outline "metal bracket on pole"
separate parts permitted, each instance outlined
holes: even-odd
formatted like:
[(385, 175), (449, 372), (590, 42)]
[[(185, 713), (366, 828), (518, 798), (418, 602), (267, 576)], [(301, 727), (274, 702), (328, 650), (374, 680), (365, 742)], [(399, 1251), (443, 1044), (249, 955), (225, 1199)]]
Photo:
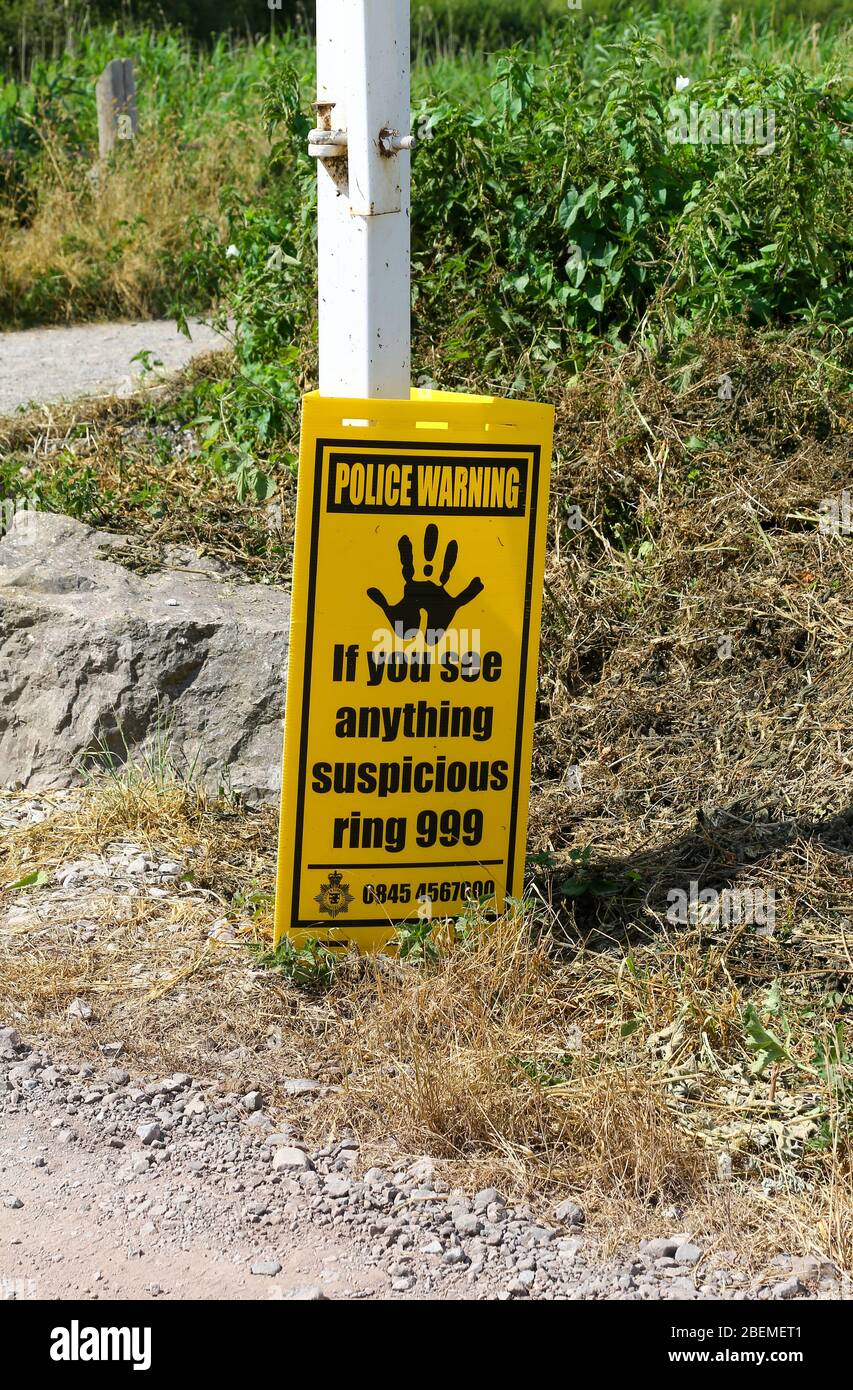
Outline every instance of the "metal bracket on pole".
[(399, 133), (408, 129), (410, 116), (410, 0), (317, 0), (318, 126), (309, 134), (309, 151), (318, 161), (320, 394), (341, 397), (409, 399), (410, 386), (410, 154), (415, 138)]

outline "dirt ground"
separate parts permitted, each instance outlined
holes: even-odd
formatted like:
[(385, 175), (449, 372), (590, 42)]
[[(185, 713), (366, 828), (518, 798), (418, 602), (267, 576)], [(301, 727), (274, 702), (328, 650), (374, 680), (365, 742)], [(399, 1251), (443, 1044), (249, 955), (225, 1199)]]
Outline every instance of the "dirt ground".
[[(313, 1296), (321, 1289), (327, 1298), (372, 1298), (385, 1283), (379, 1270), (361, 1267), (358, 1251), (347, 1242), (322, 1236), (308, 1226), (301, 1235), (290, 1235), (280, 1259), (281, 1271), (274, 1277), (252, 1275), (250, 1267), (256, 1252), (247, 1236), (225, 1250), (220, 1231), (211, 1228), (207, 1236), (196, 1230), (177, 1248), (152, 1243), (141, 1231), (147, 1216), (134, 1217), (116, 1199), (115, 1166), (107, 1158), (116, 1151), (88, 1152), (61, 1146), (49, 1124), (38, 1118), (5, 1116), (0, 1137), (0, 1182), (24, 1203), (13, 1210), (0, 1203), (0, 1297), (27, 1299), (142, 1299), (161, 1296), (172, 1299), (271, 1299)], [(193, 1182), (182, 1179), (182, 1205), (192, 1204), (194, 1212), (213, 1207), (218, 1225), (226, 1231), (245, 1199), (236, 1193), (213, 1195), (202, 1177)], [(33, 1166), (42, 1157), (45, 1166)]]

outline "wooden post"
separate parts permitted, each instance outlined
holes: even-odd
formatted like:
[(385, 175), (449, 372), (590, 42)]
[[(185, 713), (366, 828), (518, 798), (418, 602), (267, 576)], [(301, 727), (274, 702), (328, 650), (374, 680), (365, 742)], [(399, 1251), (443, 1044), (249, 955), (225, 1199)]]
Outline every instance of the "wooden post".
[(108, 64), (98, 80), (96, 87), (99, 139), (99, 153), (102, 160), (108, 157), (118, 140), (132, 140), (137, 133), (138, 125), (133, 64), (130, 59), (115, 59)]

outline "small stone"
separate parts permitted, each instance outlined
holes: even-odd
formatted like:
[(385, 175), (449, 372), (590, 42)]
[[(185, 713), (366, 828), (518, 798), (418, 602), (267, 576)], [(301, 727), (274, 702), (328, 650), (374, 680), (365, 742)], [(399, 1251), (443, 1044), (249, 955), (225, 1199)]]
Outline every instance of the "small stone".
[(272, 1166), (274, 1171), (287, 1170), (308, 1170), (314, 1168), (308, 1156), (303, 1150), (293, 1147), (281, 1147), (276, 1149), (273, 1159)]
[(22, 1208), (24, 1204), (22, 1200), (18, 1197), (13, 1195), (9, 1195), (3, 1198), (3, 1206), (11, 1210), (17, 1210)]
[(655, 1238), (641, 1245), (642, 1253), (650, 1259), (655, 1260), (661, 1258), (672, 1258), (679, 1247), (680, 1242), (672, 1239), (660, 1238)]
[(272, 1121), (260, 1109), (250, 1114), (246, 1122), (247, 1127), (260, 1132), (267, 1133), (273, 1130), (274, 1126)]
[(565, 1199), (556, 1207), (555, 1216), (558, 1221), (564, 1224), (577, 1227), (585, 1224), (585, 1213), (582, 1207), (572, 1199)]
[(367, 1186), (372, 1187), (388, 1187), (392, 1185), (393, 1180), (386, 1170), (376, 1167), (368, 1169), (364, 1176), (364, 1181)]
[(674, 1258), (678, 1264), (694, 1264), (698, 1262), (702, 1253), (699, 1247), (691, 1243), (687, 1242), (682, 1244), (676, 1249)]
[(518, 1282), (527, 1287), (533, 1284), (535, 1279), (535, 1271), (528, 1269), (522, 1269), (517, 1276)]
[(109, 1068), (104, 1075), (105, 1082), (114, 1087), (122, 1087), (129, 1083), (130, 1077), (128, 1072), (119, 1068)]
[(298, 1096), (316, 1093), (322, 1089), (321, 1083), (315, 1080), (303, 1078), (286, 1079), (282, 1087), (288, 1096)]
[(250, 1267), (252, 1275), (259, 1276), (272, 1277), (281, 1272), (282, 1266), (280, 1262), (276, 1260), (264, 1261), (253, 1261)]
[(466, 1258), (464, 1251), (458, 1247), (451, 1247), (444, 1252), (443, 1257), (443, 1263), (450, 1265), (457, 1265), (465, 1262)]
[(331, 1176), (326, 1179), (324, 1188), (326, 1196), (336, 1200), (343, 1199), (350, 1195), (350, 1182), (346, 1179), (341, 1177)]
[(17, 1029), (13, 1027), (4, 1027), (0, 1029), (0, 1045), (13, 1049), (20, 1047), (20, 1036)]
[(473, 1211), (478, 1214), (485, 1213), (490, 1206), (495, 1205), (505, 1206), (505, 1201), (499, 1192), (494, 1188), (488, 1188), (480, 1191), (474, 1196), (473, 1203)]
[(391, 1282), (391, 1287), (394, 1292), (405, 1292), (413, 1288), (416, 1282), (414, 1276), (410, 1275), (394, 1277)]
[(529, 1231), (527, 1242), (528, 1246), (545, 1246), (551, 1243), (556, 1237), (556, 1233), (553, 1229), (537, 1226), (532, 1226)]
[(321, 1287), (317, 1285), (308, 1285), (299, 1287), (290, 1292), (287, 1296), (288, 1301), (328, 1301), (327, 1296), (323, 1291)]
[(474, 1236), (479, 1235), (483, 1228), (483, 1224), (481, 1220), (477, 1215), (473, 1214), (463, 1214), (457, 1217), (454, 1222), (456, 1229), (460, 1235), (469, 1236)]
[(143, 1144), (148, 1145), (158, 1141), (162, 1139), (162, 1131), (160, 1125), (155, 1122), (141, 1124), (135, 1131), (137, 1136)]
[(792, 1274), (804, 1281), (815, 1280), (825, 1276), (831, 1277), (834, 1272), (834, 1267), (827, 1262), (823, 1261), (814, 1256), (807, 1256), (803, 1257), (794, 1257), (791, 1263)]
[(430, 1186), (434, 1179), (434, 1164), (431, 1158), (425, 1156), (410, 1165), (407, 1171), (410, 1176), (418, 1183), (423, 1185)]
[(263, 1099), (261, 1093), (255, 1089), (245, 1094), (242, 1098), (241, 1104), (246, 1111), (250, 1113), (256, 1112), (261, 1110), (263, 1105)]
[(772, 1289), (773, 1296), (778, 1299), (786, 1300), (795, 1298), (807, 1292), (806, 1288), (797, 1277), (793, 1277), (785, 1281), (775, 1284)]
[(68, 1007), (66, 1012), (69, 1017), (77, 1018), (83, 1021), (89, 1021), (92, 1017), (92, 1009), (86, 1002), (76, 997)]

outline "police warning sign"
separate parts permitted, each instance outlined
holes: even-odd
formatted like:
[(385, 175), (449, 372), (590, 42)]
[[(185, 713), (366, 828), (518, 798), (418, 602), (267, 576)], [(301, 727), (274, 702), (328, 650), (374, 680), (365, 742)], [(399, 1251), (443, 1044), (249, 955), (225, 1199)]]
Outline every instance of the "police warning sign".
[(309, 396), (304, 401), (288, 683), (276, 932), (353, 943), (363, 950), (380, 948), (404, 920), (458, 916), (476, 902), (492, 913), (522, 891), (553, 415), (549, 407), (436, 393), (414, 393), (412, 402), (349, 401)]

